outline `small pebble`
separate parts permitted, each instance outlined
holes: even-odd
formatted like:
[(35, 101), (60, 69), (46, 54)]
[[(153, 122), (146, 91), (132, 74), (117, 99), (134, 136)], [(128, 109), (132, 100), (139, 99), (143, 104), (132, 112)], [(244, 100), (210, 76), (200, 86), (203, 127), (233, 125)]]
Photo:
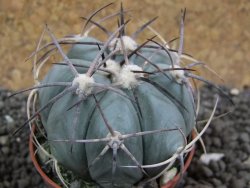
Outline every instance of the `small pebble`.
[[(0, 100), (0, 109), (1, 111), (4, 107), (4, 102)], [(1, 186), (0, 185), (0, 187), (1, 187)]]
[(2, 153), (7, 156), (10, 152), (10, 148), (6, 146), (5, 146), (1, 148)]
[(215, 187), (217, 187), (221, 185), (222, 184), (221, 180), (220, 180), (216, 178), (212, 178), (211, 181)]
[(220, 170), (219, 163), (216, 161), (211, 161), (209, 164), (209, 166), (211, 169), (212, 170), (215, 172), (221, 171)]
[(234, 177), (233, 179), (232, 177), (231, 183), (231, 187), (234, 188), (245, 188), (246, 186), (246, 182), (243, 178), (239, 179), (238, 179)]
[(238, 175), (239, 178), (243, 178), (247, 180), (248, 181), (250, 181), (250, 175), (248, 171), (240, 171), (239, 170)]
[(6, 135), (7, 133), (7, 128), (5, 126), (1, 126), (0, 124), (0, 137), (2, 135)]
[(226, 165), (224, 161), (223, 160), (219, 160), (221, 161), (218, 161), (218, 164), (221, 172), (224, 172), (226, 168)]
[(239, 140), (242, 142), (249, 142), (250, 140), (249, 134), (247, 133), (241, 133), (239, 136)]
[(239, 95), (240, 92), (239, 89), (235, 88), (233, 88), (230, 90), (230, 94), (235, 96)]
[(29, 186), (29, 178), (23, 178), (25, 179), (21, 179), (17, 181), (18, 188), (24, 188)]
[(242, 146), (242, 150), (245, 151), (249, 156), (250, 154), (250, 144), (248, 143), (244, 143)]
[(9, 115), (6, 115), (4, 116), (6, 121), (7, 121), (7, 124), (13, 124), (14, 123), (14, 119)]
[(10, 187), (10, 182), (6, 180), (3, 182), (3, 184), (4, 186), (2, 187)]
[(206, 153), (201, 155), (200, 160), (201, 162), (207, 165), (212, 161), (216, 161), (221, 160), (224, 156), (224, 154), (222, 153)]
[(206, 166), (202, 166), (202, 172), (204, 175), (204, 176), (208, 178), (213, 176), (213, 171), (209, 168)]
[(21, 142), (21, 138), (19, 137), (17, 137), (16, 140), (16, 142), (20, 143)]
[(213, 142), (211, 143), (213, 143), (215, 147), (220, 148), (222, 145), (221, 141), (218, 137), (214, 137), (216, 138), (213, 138)]
[(7, 135), (3, 135), (5, 136), (0, 136), (0, 145), (4, 146), (5, 144), (6, 146), (9, 140), (9, 136)]
[(215, 188), (229, 188), (225, 185), (220, 185)]

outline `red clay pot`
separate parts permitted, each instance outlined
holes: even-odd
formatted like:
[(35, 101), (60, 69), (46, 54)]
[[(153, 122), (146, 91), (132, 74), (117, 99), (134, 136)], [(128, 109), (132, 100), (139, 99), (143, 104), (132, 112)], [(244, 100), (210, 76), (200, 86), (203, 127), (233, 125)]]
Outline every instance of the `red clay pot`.
[[(45, 174), (41, 168), (39, 163), (38, 162), (36, 158), (35, 151), (35, 146), (33, 142), (33, 138), (31, 134), (30, 133), (29, 144), (29, 151), (31, 159), (36, 169), (48, 187), (49, 188), (62, 188), (53, 181)], [(35, 127), (33, 124), (32, 129), (32, 131), (35, 132)]]
[[(31, 159), (36, 169), (41, 176), (48, 187), (49, 188), (61, 188), (60, 186), (53, 181), (44, 173), (39, 164), (36, 158), (35, 153), (35, 147), (33, 142), (33, 138), (31, 134), (29, 140), (29, 150)], [(161, 186), (161, 188), (174, 188), (178, 182), (180, 178), (180, 176), (178, 173), (173, 179), (166, 184)], [(185, 162), (184, 168), (184, 172), (186, 171), (190, 164), (194, 155), (195, 149), (196, 148), (193, 148), (188, 155), (188, 157), (186, 161)], [(194, 132), (192, 132), (192, 136), (193, 138), (196, 136)], [(32, 127), (34, 133), (35, 130), (35, 126)]]

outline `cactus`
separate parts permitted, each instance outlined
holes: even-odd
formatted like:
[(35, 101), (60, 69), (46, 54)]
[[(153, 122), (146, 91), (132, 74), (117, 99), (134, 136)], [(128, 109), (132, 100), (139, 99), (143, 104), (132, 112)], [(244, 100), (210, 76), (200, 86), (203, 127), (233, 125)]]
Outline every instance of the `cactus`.
[[(125, 20), (125, 12), (122, 6), (120, 11), (112, 16), (119, 16), (118, 28), (113, 32), (109, 32), (101, 24), (107, 17), (98, 22), (91, 20), (95, 15), (111, 3), (96, 11), (88, 19), (81, 35), (69, 36), (58, 40), (47, 26), (42, 36), (46, 33), (51, 37), (52, 43), (40, 47), (41, 40), (37, 49), (32, 55), (36, 60), (33, 66), (34, 77), (37, 85), (23, 91), (32, 90), (28, 100), (28, 106), (34, 107), (38, 98), (40, 108), (31, 112), (28, 107), (28, 119), (23, 125), (29, 124), (40, 115), (41, 121), (46, 134), (46, 139), (49, 146), (49, 153), (44, 151), (59, 164), (87, 182), (94, 182), (104, 187), (128, 187), (155, 179), (169, 168), (178, 157), (183, 163), (183, 158), (198, 139), (198, 137), (189, 144), (186, 139), (196, 125), (196, 107), (194, 99), (194, 92), (188, 77), (204, 81), (202, 78), (192, 73), (194, 65), (202, 64), (183, 54), (182, 53), (185, 11), (182, 11), (180, 33), (180, 42), (178, 51), (171, 49), (165, 41), (157, 42), (156, 37), (163, 38), (149, 26), (155, 18), (144, 24), (131, 35), (127, 35), (125, 29), (130, 22)], [(62, 62), (54, 64), (42, 81), (38, 80), (40, 68), (44, 65), (56, 49), (63, 58)], [(88, 35), (93, 27), (98, 27), (108, 35), (108, 39), (104, 42)], [(157, 35), (138, 45), (137, 36), (147, 28), (151, 29), (155, 35)], [(180, 61), (185, 58), (196, 62), (184, 67)], [(61, 47), (63, 45), (74, 44), (66, 55)], [(37, 60), (37, 53), (52, 46), (41, 58)], [(213, 112), (206, 126), (208, 125), (213, 116)]]

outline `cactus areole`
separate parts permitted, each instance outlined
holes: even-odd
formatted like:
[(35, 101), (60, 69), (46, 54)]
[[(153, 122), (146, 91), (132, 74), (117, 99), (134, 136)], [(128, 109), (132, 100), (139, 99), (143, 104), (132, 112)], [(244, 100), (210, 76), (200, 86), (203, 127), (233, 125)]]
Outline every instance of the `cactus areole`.
[[(195, 108), (191, 85), (185, 74), (188, 70), (180, 67), (180, 55), (177, 51), (171, 50), (166, 46), (164, 47), (150, 40), (140, 45), (136, 38), (121, 34), (126, 23), (110, 34), (107, 41), (100, 41), (89, 36), (75, 37), (73, 46), (60, 63), (54, 64), (40, 84), (56, 84), (52, 87), (46, 87), (38, 89), (40, 107), (47, 106), (40, 112), (42, 123), (46, 132), (51, 153), (59, 164), (87, 182), (93, 182), (104, 187), (130, 187), (137, 184), (141, 181), (155, 177), (165, 169), (166, 165), (156, 165), (167, 160), (185, 147), (185, 138), (189, 135), (195, 124)], [(51, 32), (50, 34), (55, 45), (62, 54), (63, 51)]]

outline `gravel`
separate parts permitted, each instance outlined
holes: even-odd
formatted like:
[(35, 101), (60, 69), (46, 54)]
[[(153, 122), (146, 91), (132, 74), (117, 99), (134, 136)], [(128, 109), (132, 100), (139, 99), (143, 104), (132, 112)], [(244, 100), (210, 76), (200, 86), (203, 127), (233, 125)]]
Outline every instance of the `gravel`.
[[(231, 93), (231, 98), (235, 105), (230, 104), (226, 98), (221, 96), (219, 105), (216, 113), (217, 115), (231, 111), (231, 113), (219, 119), (213, 121), (206, 132), (202, 137), (206, 147), (207, 153), (220, 153), (225, 154), (223, 158), (217, 161), (212, 161), (207, 165), (202, 163), (199, 159), (203, 151), (200, 143), (196, 144), (196, 152), (193, 160), (180, 187), (192, 187), (196, 188), (205, 187), (213, 187), (244, 188), (250, 187), (250, 108), (250, 88), (246, 87), (238, 93), (229, 89), (224, 87), (224, 91)], [(201, 119), (207, 119), (213, 107), (213, 103), (216, 91), (210, 87), (203, 87), (201, 90), (201, 110), (200, 115)]]
[[(203, 152), (201, 144), (196, 144), (196, 152), (193, 160), (188, 170), (184, 175), (183, 180), (179, 183), (179, 188), (185, 187), (186, 188), (245, 188), (250, 187), (250, 97), (250, 88), (246, 87), (241, 91), (235, 92), (237, 90), (223, 87), (226, 92), (231, 94), (234, 105), (229, 102), (226, 97), (221, 96), (216, 113), (217, 116), (224, 113), (231, 111), (231, 113), (213, 121), (203, 136), (203, 140), (206, 147), (207, 153), (217, 153), (224, 154), (224, 157), (216, 161), (210, 161), (209, 164), (203, 164), (199, 159)], [(20, 126), (26, 119), (25, 107), (27, 96), (21, 94), (8, 99), (11, 91), (0, 88), (0, 188), (11, 188), (15, 187), (20, 188), (42, 188), (46, 187), (42, 180), (36, 171), (29, 157), (28, 148), (28, 137), (29, 131), (27, 127), (14, 136), (11, 134), (15, 128)], [(201, 108), (199, 116), (200, 120), (209, 118), (215, 101), (215, 95), (216, 91), (210, 87), (201, 87)], [(201, 130), (202, 126), (197, 129)]]
[[(27, 99), (26, 95), (18, 95), (11, 98), (7, 97), (12, 93), (6, 89), (0, 88), (0, 188), (44, 188), (46, 187), (43, 182), (41, 178), (36, 171), (29, 157), (28, 144), (29, 130), (26, 128), (18, 134), (14, 136), (12, 134), (16, 127), (21, 126), (26, 119), (26, 111), (25, 113), (26, 99)], [(34, 178), (38, 181), (33, 181)]]

